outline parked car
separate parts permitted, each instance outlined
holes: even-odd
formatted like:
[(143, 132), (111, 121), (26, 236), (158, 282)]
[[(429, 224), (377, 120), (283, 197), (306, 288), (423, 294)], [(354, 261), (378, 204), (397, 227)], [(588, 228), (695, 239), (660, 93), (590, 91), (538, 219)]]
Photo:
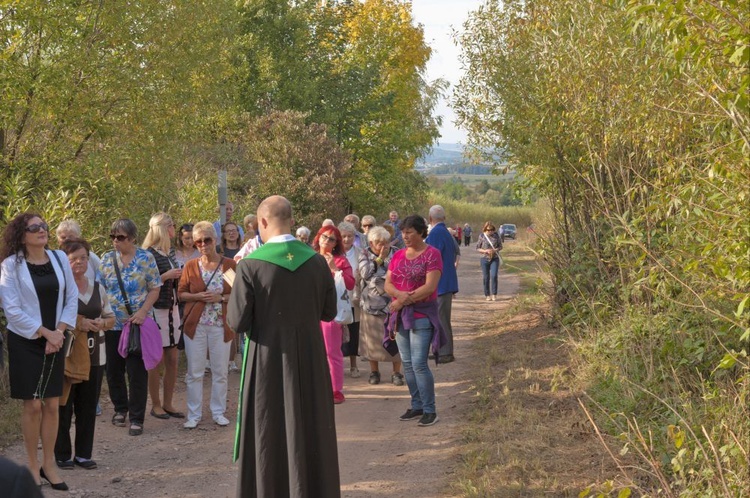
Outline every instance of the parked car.
[(502, 237), (503, 239), (507, 238), (516, 239), (516, 235), (517, 229), (515, 224), (503, 224), (501, 227), (502, 233)]

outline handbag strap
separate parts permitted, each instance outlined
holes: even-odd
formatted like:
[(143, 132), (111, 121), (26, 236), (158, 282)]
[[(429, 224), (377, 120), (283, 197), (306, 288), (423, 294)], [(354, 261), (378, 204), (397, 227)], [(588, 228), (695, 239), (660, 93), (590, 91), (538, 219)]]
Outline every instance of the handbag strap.
[(51, 251), (59, 266), (63, 275), (64, 283), (63, 306), (63, 310), (67, 304), (67, 279), (65, 275), (65, 271), (60, 258), (56, 251), (53, 250)]
[(120, 290), (124, 298), (125, 302), (126, 309), (129, 315), (133, 315), (132, 309), (129, 301), (129, 297), (125, 289), (120, 270), (119, 265), (117, 261), (117, 253), (113, 251), (114, 266)]
[(495, 248), (493, 243), (486, 233), (487, 232), (483, 233), (483, 234), (485, 238), (490, 245), (490, 248), (494, 250), (499, 250)]

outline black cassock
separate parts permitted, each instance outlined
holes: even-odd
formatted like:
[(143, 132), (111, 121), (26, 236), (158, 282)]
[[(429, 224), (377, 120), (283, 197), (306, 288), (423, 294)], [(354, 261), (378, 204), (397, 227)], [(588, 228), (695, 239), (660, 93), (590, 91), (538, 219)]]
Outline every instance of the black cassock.
[(273, 246), (277, 254), (286, 245), (294, 249), (289, 255), (306, 261), (293, 270), (261, 259), (244, 259), (239, 262), (228, 309), (227, 322), (234, 331), (248, 333), (244, 366), (235, 455), (239, 460), (237, 496), (241, 498), (260, 497), (298, 497), (323, 498), (340, 496), (339, 469), (331, 382), (320, 322), (332, 320), (336, 314), (335, 285), (325, 259), (289, 242), (267, 244), (255, 252), (262, 253)]

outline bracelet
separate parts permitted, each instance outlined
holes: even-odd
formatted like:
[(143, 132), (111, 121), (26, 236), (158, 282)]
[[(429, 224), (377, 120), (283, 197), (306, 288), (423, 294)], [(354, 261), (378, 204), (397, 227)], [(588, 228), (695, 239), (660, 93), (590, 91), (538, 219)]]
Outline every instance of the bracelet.
[(65, 330), (57, 329), (55, 329), (55, 332), (59, 332), (64, 335), (65, 335)]

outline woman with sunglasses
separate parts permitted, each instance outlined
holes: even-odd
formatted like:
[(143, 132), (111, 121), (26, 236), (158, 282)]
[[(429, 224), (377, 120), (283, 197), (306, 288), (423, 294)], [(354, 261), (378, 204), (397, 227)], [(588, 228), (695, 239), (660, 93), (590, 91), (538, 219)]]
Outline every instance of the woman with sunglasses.
[[(163, 352), (162, 360), (157, 367), (149, 371), (149, 391), (152, 407), (150, 415), (158, 419), (184, 418), (184, 414), (176, 410), (173, 404), (173, 396), (177, 377), (178, 357), (177, 345), (180, 339), (180, 318), (176, 288), (182, 273), (182, 268), (176, 260), (175, 251), (170, 242), (175, 236), (175, 226), (171, 217), (162, 211), (153, 215), (149, 222), (149, 230), (141, 246), (151, 253), (156, 262), (162, 282), (159, 297), (154, 306), (154, 316), (161, 332)], [(160, 395), (162, 376), (160, 371), (164, 368), (163, 379), (163, 404)]]
[[(28, 467), (38, 485), (44, 478), (57, 490), (67, 490), (68, 486), (60, 478), (55, 462), (54, 449), (59, 420), (59, 403), (63, 388), (63, 376), (65, 360), (63, 347), (66, 331), (76, 326), (78, 291), (68, 259), (63, 252), (47, 250), (49, 227), (38, 214), (22, 213), (13, 218), (5, 229), (3, 237), (3, 257), (0, 279), (0, 297), (7, 321), (10, 392), (11, 398), (24, 400), (21, 422), (24, 442), (28, 458)], [(37, 448), (41, 437), (43, 461), (39, 463)]]
[[(115, 324), (112, 330), (105, 332), (105, 339), (107, 359), (106, 372), (110, 395), (115, 411), (112, 421), (113, 425), (120, 427), (126, 427), (126, 416), (129, 416), (129, 435), (134, 436), (142, 435), (148, 394), (148, 374), (142, 356), (128, 355), (125, 359), (117, 352), (124, 324), (130, 321), (137, 324), (142, 324), (147, 316), (153, 317), (153, 307), (159, 297), (162, 282), (157, 264), (152, 254), (136, 245), (137, 227), (131, 219), (119, 219), (112, 224), (110, 235), (114, 250), (103, 255), (100, 266), (101, 280), (115, 315)], [(123, 294), (118, 276), (119, 271), (126, 296)], [(125, 373), (129, 376), (127, 386), (125, 380)]]
[(236, 264), (232, 259), (224, 257), (216, 251), (217, 236), (213, 224), (207, 221), (201, 221), (193, 227), (194, 241), (201, 254), (199, 258), (188, 261), (185, 267), (179, 283), (178, 292), (179, 299), (186, 303), (184, 314), (185, 353), (187, 358), (187, 419), (183, 426), (187, 429), (195, 429), (202, 417), (203, 383), (207, 354), (209, 355), (212, 381), (210, 407), (213, 420), (218, 426), (228, 426), (229, 420), (225, 417), (227, 397), (227, 378), (232, 341), (234, 334), (226, 324), (226, 311), (231, 287), (223, 280), (223, 273), (236, 268)]
[(181, 269), (190, 260), (199, 257), (200, 253), (193, 243), (193, 237), (192, 233), (193, 229), (193, 224), (188, 223), (181, 226), (178, 231), (175, 243), (175, 258)]
[[(326, 260), (334, 278), (340, 275), (344, 280), (345, 286), (348, 291), (353, 291), (355, 284), (355, 280), (351, 266), (346, 257), (340, 231), (334, 225), (326, 225), (319, 230), (313, 242), (313, 249), (319, 252)], [(343, 335), (343, 326), (335, 321), (320, 322), (327, 354), (335, 404), (343, 403), (345, 399), (343, 392), (344, 361), (342, 349)]]
[(476, 247), (478, 252), (482, 255), (480, 262), (483, 278), (484, 293), (486, 301), (496, 301), (498, 286), (499, 252), (502, 248), (502, 243), (501, 238), (497, 233), (495, 225), (488, 220), (484, 225)]

